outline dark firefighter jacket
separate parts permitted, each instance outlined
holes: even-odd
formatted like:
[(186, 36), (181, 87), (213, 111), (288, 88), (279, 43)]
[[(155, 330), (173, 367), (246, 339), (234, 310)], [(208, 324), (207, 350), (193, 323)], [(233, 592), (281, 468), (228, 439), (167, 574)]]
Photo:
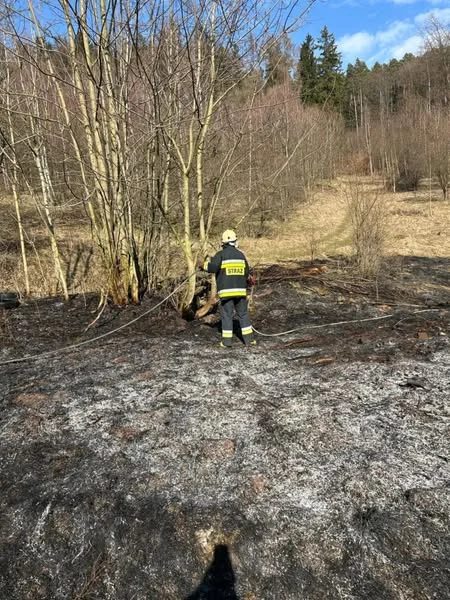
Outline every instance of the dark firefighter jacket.
[(243, 253), (235, 247), (230, 245), (226, 245), (213, 257), (206, 260), (203, 266), (204, 270), (210, 273), (215, 273), (217, 282), (218, 294), (221, 299), (233, 297), (245, 297), (247, 292), (247, 280), (250, 274), (249, 265)]

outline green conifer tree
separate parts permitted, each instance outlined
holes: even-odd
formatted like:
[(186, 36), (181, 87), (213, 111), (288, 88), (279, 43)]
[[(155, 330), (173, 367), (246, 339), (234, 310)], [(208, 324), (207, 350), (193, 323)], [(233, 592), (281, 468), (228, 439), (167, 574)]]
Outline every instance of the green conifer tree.
[(338, 51), (334, 35), (328, 31), (326, 25), (321, 32), (317, 47), (319, 54), (317, 59), (318, 83), (317, 97), (320, 104), (333, 107), (340, 110), (342, 106), (344, 98), (344, 90), (345, 78), (342, 69), (342, 60), (341, 55)]
[(302, 102), (306, 104), (313, 104), (318, 101), (317, 96), (318, 87), (317, 86), (318, 81), (317, 66), (317, 62), (314, 54), (315, 46), (312, 36), (308, 34), (300, 49), (300, 54), (297, 66), (296, 75), (296, 85), (299, 91)]

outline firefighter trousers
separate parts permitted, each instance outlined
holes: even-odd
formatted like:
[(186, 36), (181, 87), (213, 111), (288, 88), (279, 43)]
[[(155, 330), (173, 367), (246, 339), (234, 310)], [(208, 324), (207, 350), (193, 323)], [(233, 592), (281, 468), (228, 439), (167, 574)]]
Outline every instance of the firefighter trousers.
[(226, 346), (231, 346), (233, 334), (233, 318), (234, 312), (236, 312), (240, 326), (243, 340), (246, 345), (250, 344), (254, 339), (253, 330), (248, 313), (248, 305), (246, 297), (221, 298), (221, 314), (222, 336), (222, 343)]

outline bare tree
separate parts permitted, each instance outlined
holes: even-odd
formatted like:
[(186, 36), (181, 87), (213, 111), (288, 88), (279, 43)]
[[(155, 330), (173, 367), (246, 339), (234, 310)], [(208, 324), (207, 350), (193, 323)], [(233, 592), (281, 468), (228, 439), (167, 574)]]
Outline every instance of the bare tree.
[(4, 111), (6, 116), (8, 129), (8, 134), (2, 132), (2, 165), (9, 178), (14, 202), (14, 206), (17, 222), (23, 272), (24, 276), (25, 292), (28, 296), (31, 290), (23, 224), (20, 197), (19, 172), (20, 168), (15, 152), (16, 146), (15, 132), (12, 121), (12, 100), (10, 92), (11, 88), (11, 62), (8, 57), (7, 50), (3, 46), (3, 60), (5, 72), (3, 81), (4, 97)]
[[(298, 21), (302, 8), (298, 1), (250, 2), (243, 0), (174, 0), (149, 3), (143, 0), (108, 3), (104, 0), (50, 0), (37, 15), (38, 6), (30, 0), (18, 19), (14, 10), (5, 31), (33, 77), (22, 81), (24, 95), (29, 99), (26, 116), (31, 154), (45, 207), (51, 208), (55, 180), (62, 176), (68, 192), (84, 203), (106, 274), (106, 291), (116, 303), (136, 302), (159, 272), (167, 278), (167, 270), (154, 268), (161, 256), (168, 261), (173, 247), (182, 253), (188, 284), (179, 306), (186, 310), (195, 292), (195, 269), (198, 258), (206, 251), (226, 179), (237, 165), (232, 159), (242, 139), (245, 119), (224, 134), (220, 129), (229, 121), (230, 97), (237, 97), (245, 82), (250, 81), (276, 38), (288, 32)], [(238, 110), (249, 113), (259, 86), (249, 85)], [(65, 159), (60, 164), (65, 174), (58, 173), (52, 146), (54, 141)], [(46, 88), (52, 101), (51, 107), (39, 94)], [(218, 137), (224, 142), (212, 158)], [(305, 2), (303, 14), (313, 3)], [(64, 169), (71, 164), (70, 178)], [(45, 208), (47, 225), (52, 226)], [(56, 136), (55, 122), (60, 126)]]
[(436, 101), (438, 99), (444, 106), (448, 107), (450, 103), (450, 28), (439, 21), (433, 13), (428, 19), (423, 29), (424, 41), (424, 59), (427, 65), (428, 77), (428, 88), (430, 103), (432, 98)]
[(185, 310), (190, 304), (195, 292), (195, 278), (191, 276), (194, 272), (198, 258), (205, 252), (223, 189), (224, 181), (236, 167), (233, 157), (242, 137), (249, 114), (236, 126), (236, 121), (228, 124), (230, 132), (226, 148), (215, 162), (214, 173), (206, 172), (205, 161), (218, 133), (218, 126), (227, 119), (227, 104), (231, 96), (247, 82), (245, 104), (240, 106), (241, 112), (252, 110), (255, 97), (259, 90), (259, 82), (251, 77), (273, 43), (274, 36), (279, 35), (292, 24), (286, 21), (295, 3), (273, 2), (269, 4), (230, 0), (226, 2), (169, 2), (170, 29), (163, 47), (165, 56), (170, 56), (177, 69), (168, 67), (166, 72), (159, 70), (147, 75), (153, 88), (160, 90), (157, 100), (160, 130), (169, 153), (169, 159), (175, 170), (175, 184), (170, 188), (178, 201), (170, 209), (164, 206), (164, 215), (183, 254), (189, 279), (188, 286), (180, 304)]
[[(8, 47), (4, 45), (3, 54), (6, 73), (6, 85), (4, 89), (4, 100), (8, 129), (8, 142), (5, 152), (9, 160), (11, 188), (19, 230), (25, 285), (25, 291), (29, 294), (30, 286), (20, 205), (20, 190), (25, 188), (34, 199), (40, 216), (43, 222), (50, 242), (51, 252), (55, 270), (56, 290), (60, 289), (67, 300), (68, 291), (63, 263), (60, 253), (52, 211), (54, 203), (54, 192), (48, 160), (46, 141), (44, 134), (45, 127), (44, 122), (52, 120), (47, 111), (48, 103), (49, 81), (40, 77), (38, 71), (28, 63), (23, 64), (20, 54), (14, 46)], [(31, 163), (23, 158), (26, 147)], [(31, 165), (34, 165), (35, 179), (33, 179), (33, 169)]]
[(443, 199), (447, 200), (449, 196), (450, 176), (450, 136), (445, 133), (450, 131), (450, 111), (444, 107), (440, 107), (431, 113), (427, 114), (425, 138), (428, 143), (428, 155), (430, 174), (436, 177), (438, 183), (443, 195)]

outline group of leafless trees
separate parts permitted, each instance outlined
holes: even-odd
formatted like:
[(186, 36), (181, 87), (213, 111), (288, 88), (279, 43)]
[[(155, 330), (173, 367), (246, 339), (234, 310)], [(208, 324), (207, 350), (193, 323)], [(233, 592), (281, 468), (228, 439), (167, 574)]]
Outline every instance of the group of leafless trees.
[[(24, 195), (32, 198), (46, 227), (59, 288), (67, 298), (69, 292), (59, 245), (53, 207), (65, 202), (79, 202), (84, 206), (103, 267), (106, 291), (118, 304), (136, 300), (166, 272), (171, 249), (175, 247), (183, 255), (186, 274), (194, 273), (198, 258), (205, 253), (218, 206), (227, 206), (232, 226), (256, 205), (263, 205), (292, 167), (293, 154), (312, 134), (309, 124), (292, 131), (286, 106), (290, 99), (282, 96), (264, 97), (261, 70), (264, 57), (278, 35), (289, 30), (302, 15), (298, 2), (250, 2), (242, 0), (174, 0), (155, 2), (141, 0), (110, 2), (103, 0), (49, 0), (38, 13), (32, 0), (20, 12), (13, 3), (4, 6), (1, 16), (1, 147), (5, 191), (13, 198), (20, 238), (25, 290), (29, 293), (26, 234), (22, 225), (21, 207)], [(189, 305), (194, 293), (195, 279), (191, 277), (181, 305)], [(265, 163), (269, 146), (281, 145), (269, 170)], [(289, 191), (280, 191), (280, 202), (285, 204)], [(270, 117), (279, 112), (280, 129)]]
[(444, 200), (448, 199), (450, 180), (450, 29), (431, 17), (424, 31), (423, 52), (420, 56), (406, 55), (401, 61), (393, 60), (387, 65), (376, 65), (369, 71), (364, 63), (357, 61), (355, 65), (351, 65), (347, 74), (347, 96), (346, 117), (353, 125), (353, 149), (357, 148), (366, 161), (366, 171), (372, 174), (376, 172), (382, 174), (387, 188), (396, 191), (416, 189), (422, 178), (435, 179), (442, 191)]
[[(268, 85), (264, 63), (291, 28), (297, 26), (314, 2), (226, 0), (114, 0), (49, 0), (38, 6), (30, 0), (25, 4), (3, 3), (0, 15), (0, 137), (2, 192), (14, 208), (21, 251), (22, 289), (28, 293), (37, 286), (29, 272), (29, 245), (22, 207), (32, 202), (45, 228), (58, 291), (68, 298), (67, 263), (58, 229), (63, 214), (70, 220), (72, 206), (82, 207), (103, 270), (99, 287), (117, 303), (136, 302), (145, 291), (166, 280), (175, 256), (182, 259), (184, 275), (189, 278), (179, 307), (189, 307), (195, 292), (195, 266), (209, 248), (209, 239), (224, 226), (238, 227), (250, 234), (262, 234), (271, 219), (284, 219), (298, 202), (311, 197), (316, 181), (332, 178), (343, 164), (345, 117), (337, 111), (301, 103), (297, 87), (286, 77), (277, 85)], [(405, 141), (412, 111), (420, 111), (419, 121), (414, 116), (415, 128), (437, 132), (415, 156), (428, 160), (447, 194), (449, 159), (436, 143), (446, 144), (439, 133), (448, 121), (448, 111), (423, 110), (411, 101), (400, 114), (385, 119), (380, 99), (379, 128), (369, 113), (363, 89), (354, 78), (355, 124), (350, 152), (362, 154), (372, 173), (380, 167), (397, 186), (401, 169), (414, 165), (401, 154), (412, 150), (416, 138)], [(438, 170), (435, 155), (442, 159)]]

